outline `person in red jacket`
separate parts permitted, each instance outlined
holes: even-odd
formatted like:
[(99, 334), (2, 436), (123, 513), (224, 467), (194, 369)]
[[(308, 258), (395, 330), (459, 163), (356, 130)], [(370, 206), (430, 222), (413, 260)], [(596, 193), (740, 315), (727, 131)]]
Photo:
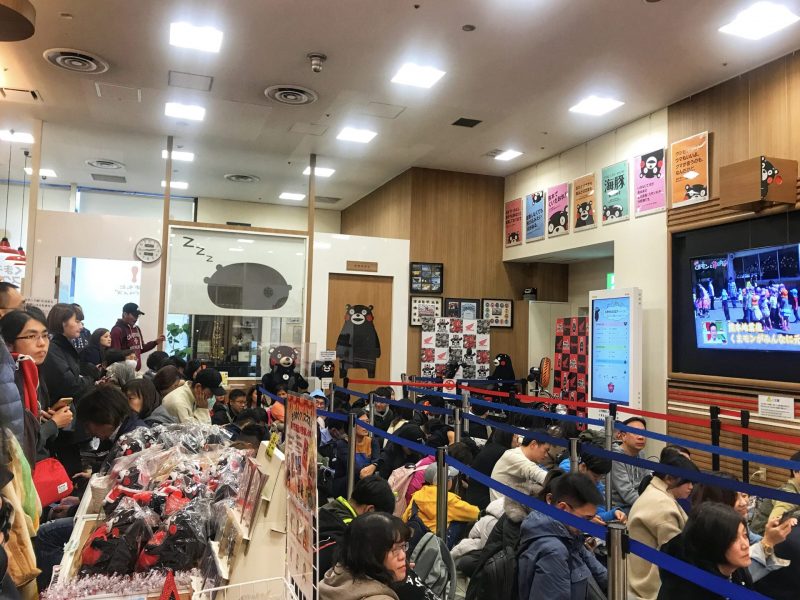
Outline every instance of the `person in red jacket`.
[(130, 349), (135, 350), (137, 362), (135, 370), (139, 371), (141, 367), (141, 354), (148, 352), (155, 348), (157, 344), (165, 341), (165, 335), (159, 335), (156, 340), (144, 343), (141, 330), (136, 324), (139, 316), (144, 314), (136, 303), (126, 303), (122, 309), (122, 318), (120, 318), (111, 330), (111, 347), (115, 349), (125, 350)]

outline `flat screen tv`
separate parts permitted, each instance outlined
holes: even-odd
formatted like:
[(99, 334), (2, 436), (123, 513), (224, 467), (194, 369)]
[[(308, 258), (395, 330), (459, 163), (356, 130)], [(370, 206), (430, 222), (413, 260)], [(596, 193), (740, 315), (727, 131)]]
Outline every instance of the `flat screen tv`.
[(672, 239), (672, 355), (674, 372), (758, 380), (800, 382), (797, 367), (800, 359), (800, 212), (788, 213), (673, 234)]

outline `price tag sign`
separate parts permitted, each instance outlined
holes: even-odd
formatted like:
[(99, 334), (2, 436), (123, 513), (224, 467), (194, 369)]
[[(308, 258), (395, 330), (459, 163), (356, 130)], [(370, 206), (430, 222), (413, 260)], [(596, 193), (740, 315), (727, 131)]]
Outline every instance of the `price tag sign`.
[(790, 397), (784, 397), (768, 395), (758, 395), (758, 416), (786, 420), (794, 420), (795, 416), (794, 405), (794, 398)]
[(274, 454), (275, 448), (277, 447), (280, 437), (279, 432), (273, 432), (270, 438), (268, 445), (266, 449), (266, 454), (270, 459)]
[(321, 361), (336, 361), (336, 350), (323, 350), (325, 351), (320, 351), (319, 356)]

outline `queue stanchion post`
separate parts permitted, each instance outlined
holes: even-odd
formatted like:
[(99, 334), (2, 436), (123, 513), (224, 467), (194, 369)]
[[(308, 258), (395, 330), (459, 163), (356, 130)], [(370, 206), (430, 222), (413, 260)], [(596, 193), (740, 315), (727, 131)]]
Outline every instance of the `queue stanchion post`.
[(350, 412), (348, 415), (348, 457), (347, 480), (347, 498), (351, 498), (355, 484), (355, 464), (356, 448), (355, 421), (356, 421), (354, 412)]
[(333, 381), (332, 381), (329, 387), (328, 392), (328, 405), (327, 410), (330, 412), (334, 412), (334, 396), (335, 392), (334, 389), (335, 387)]
[[(417, 394), (414, 388), (410, 389), (408, 393), (410, 402), (415, 403), (417, 402), (417, 397), (416, 399)], [(414, 377), (413, 375), (409, 377), (409, 381), (413, 384), (415, 381), (415, 375)]]
[[(466, 415), (470, 413), (470, 394), (469, 390), (463, 390), (462, 393), (462, 401), (461, 414)], [(464, 419), (464, 431), (468, 436), (470, 432), (470, 424), (469, 419)]]
[[(613, 444), (614, 424), (616, 409), (616, 404), (610, 404), (609, 407), (610, 413), (604, 418), (605, 450), (609, 451), (613, 451)], [(611, 479), (611, 471), (605, 475), (605, 507), (607, 511), (612, 509), (612, 498), (611, 489), (612, 484)]]
[(405, 373), (401, 373), (400, 377), (401, 383), (401, 398), (406, 398), (408, 393), (408, 385), (407, 387), (408, 375)]
[(574, 473), (578, 472), (578, 438), (569, 438), (569, 452), (570, 472)]
[(608, 583), (608, 600), (625, 600), (627, 596), (627, 555), (629, 551), (628, 534), (626, 527), (623, 523), (612, 522), (607, 525), (606, 543), (608, 551), (607, 561)]
[(436, 533), (443, 541), (447, 541), (447, 510), (448, 488), (448, 468), (445, 461), (445, 455), (446, 447), (442, 446), (437, 448), (436, 455), (437, 475), (436, 479), (437, 483), (437, 489), (436, 504), (437, 508), (436, 519)]
[(375, 396), (377, 395), (370, 391), (368, 400), (369, 404), (368, 409), (368, 414), (369, 424), (374, 426), (375, 422)]
[[(748, 460), (742, 460), (742, 481), (746, 483), (750, 482), (750, 465)], [(740, 417), (740, 424), (742, 428), (746, 429), (749, 427), (750, 419), (750, 410), (742, 410)], [(741, 450), (744, 452), (749, 452), (749, 436), (746, 434), (742, 434), (741, 439)]]
[(461, 422), (462, 424), (461, 409), (457, 407), (453, 410), (454, 422), (454, 441), (457, 443), (461, 441)]
[[(720, 443), (721, 426), (720, 415), (720, 408), (717, 406), (710, 406), (709, 410), (710, 414), (711, 436), (711, 444), (716, 447), (719, 447)], [(720, 455), (715, 452), (711, 454), (712, 462), (712, 471), (717, 472), (720, 470)]]

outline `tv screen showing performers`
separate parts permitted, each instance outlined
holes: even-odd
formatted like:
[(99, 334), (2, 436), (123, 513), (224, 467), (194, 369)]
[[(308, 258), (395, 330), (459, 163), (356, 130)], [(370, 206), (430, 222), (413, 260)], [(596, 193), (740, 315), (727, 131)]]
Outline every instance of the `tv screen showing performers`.
[(629, 297), (592, 299), (592, 309), (593, 313), (591, 327), (592, 345), (591, 365), (592, 399), (606, 402), (629, 403), (630, 385), (630, 298)]
[(786, 246), (757, 248), (713, 256), (691, 258), (693, 302), (697, 348), (741, 350), (800, 351), (800, 312), (798, 308), (798, 290), (800, 286), (800, 244)]

